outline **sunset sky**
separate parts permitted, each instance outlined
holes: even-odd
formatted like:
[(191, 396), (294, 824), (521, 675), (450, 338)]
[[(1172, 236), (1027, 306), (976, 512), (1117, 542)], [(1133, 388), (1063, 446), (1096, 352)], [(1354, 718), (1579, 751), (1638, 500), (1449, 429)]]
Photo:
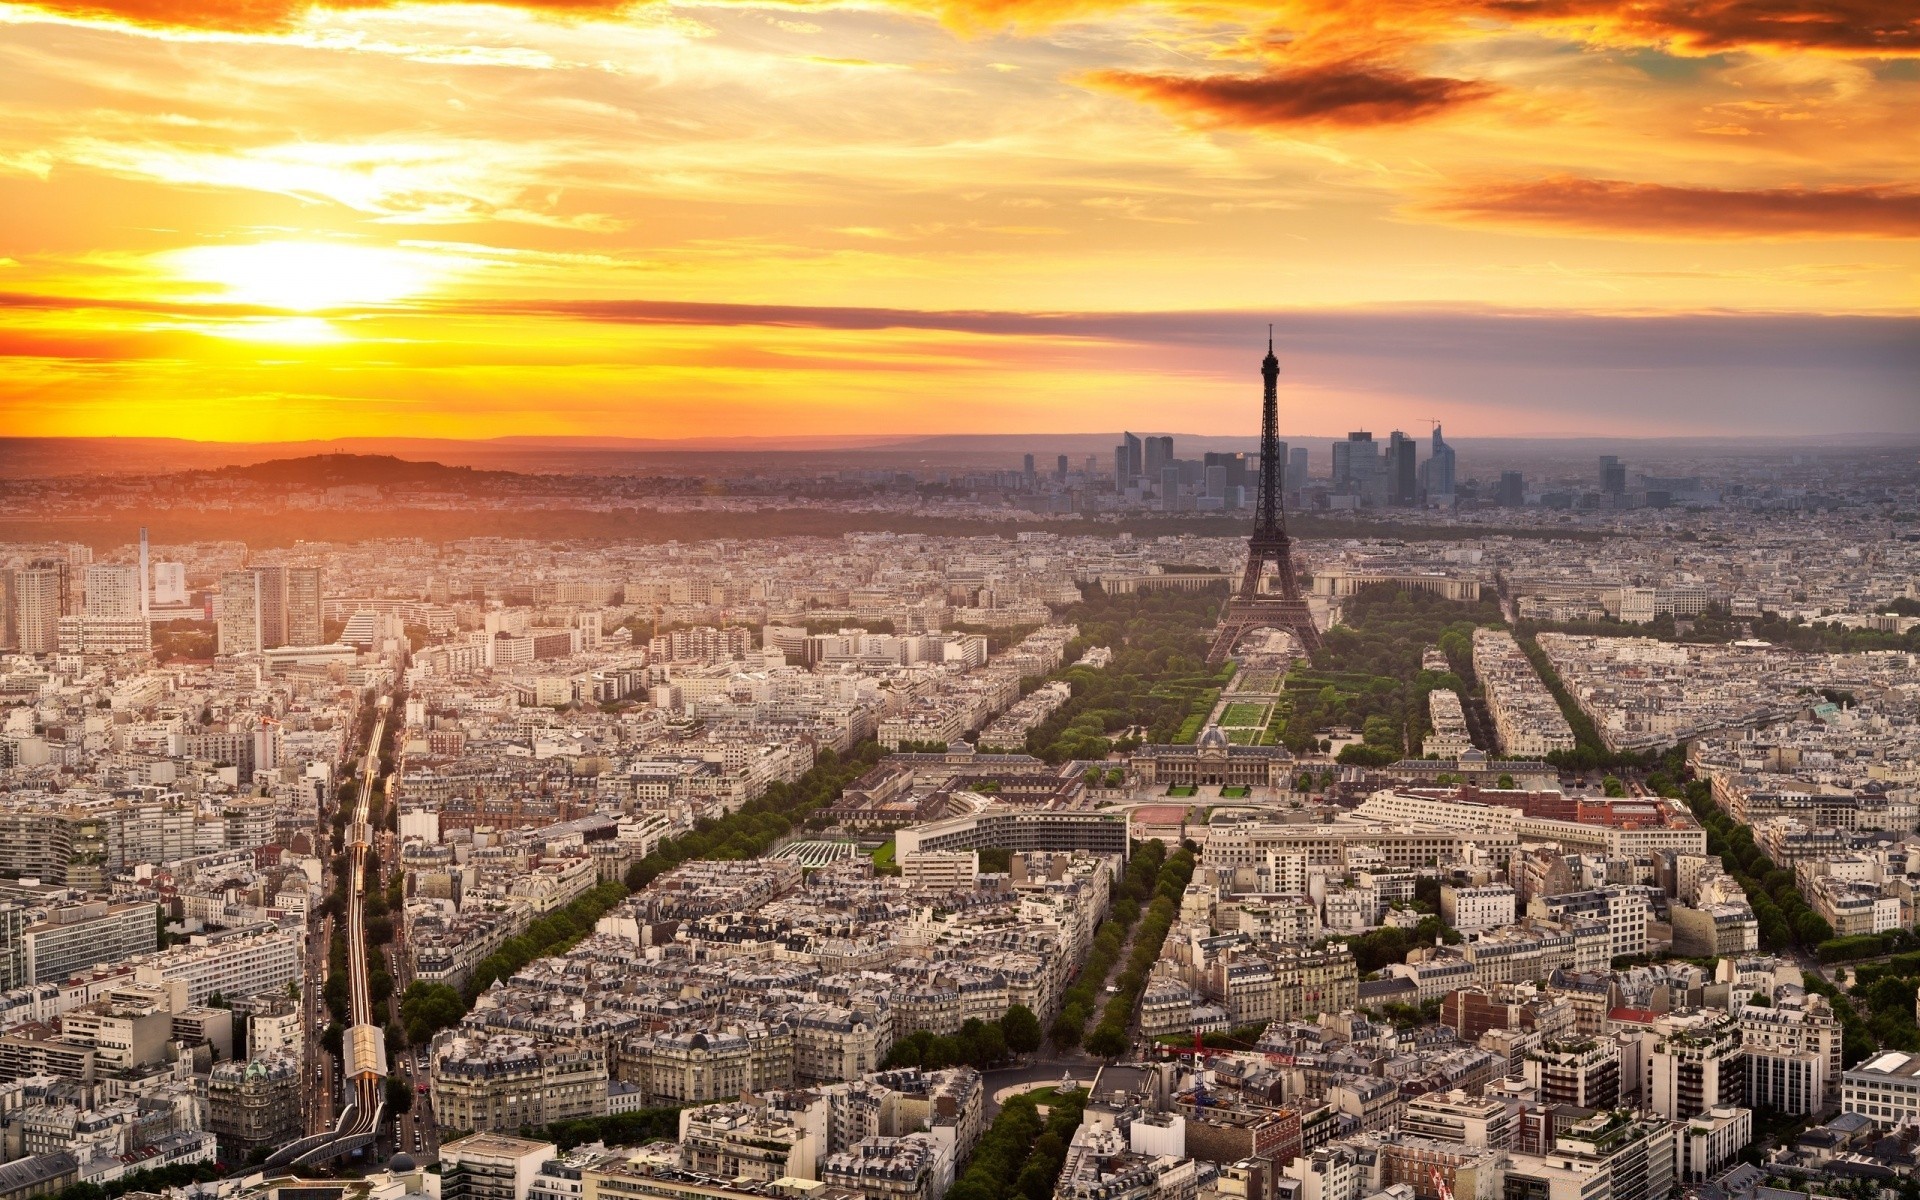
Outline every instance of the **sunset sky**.
[(356, 436), (679, 436), (1153, 429), (1253, 433), (1266, 322), (1278, 324), (1289, 431), (1447, 427), (1454, 434), (1920, 432), (1920, 4), (1887, 0), (859, 0), (788, 3), (307, 4), (292, 0), (0, 1), (0, 433), (264, 440)]

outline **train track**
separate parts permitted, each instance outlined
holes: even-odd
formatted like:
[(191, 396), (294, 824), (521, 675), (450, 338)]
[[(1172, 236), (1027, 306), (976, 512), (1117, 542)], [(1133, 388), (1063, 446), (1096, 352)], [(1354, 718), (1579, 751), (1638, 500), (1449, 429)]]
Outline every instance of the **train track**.
[(372, 844), (371, 814), (374, 791), (383, 784), (378, 753), (392, 709), (391, 696), (382, 696), (378, 703), (378, 714), (366, 749), (354, 811), (346, 829), (346, 851), (349, 857), (346, 940), (351, 1023), (342, 1041), (343, 1077), (350, 1096), (333, 1129), (301, 1139), (282, 1148), (268, 1159), (268, 1166), (310, 1165), (328, 1161), (369, 1145), (375, 1140), (385, 1108), (385, 1085), (388, 1072), (383, 1027), (375, 1021), (370, 998), (368, 956), (365, 929), (366, 855)]

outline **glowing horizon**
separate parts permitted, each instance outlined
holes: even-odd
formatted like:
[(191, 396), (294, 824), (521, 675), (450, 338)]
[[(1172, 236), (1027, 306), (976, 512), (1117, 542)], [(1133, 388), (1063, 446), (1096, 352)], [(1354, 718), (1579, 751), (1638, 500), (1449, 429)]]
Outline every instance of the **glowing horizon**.
[(498, 5), (271, 0), (238, 8), (149, 0), (0, 2), (0, 395), (6, 434), (264, 441), (367, 437), (874, 435), (1176, 428), (1218, 437), (1252, 432), (1263, 323), (1280, 321), (1287, 425), (1425, 430), (1435, 416), (1456, 436), (1920, 431), (1920, 186), (1920, 15), (1870, 0), (1405, 3), (983, 0), (706, 4), (534, 0)]

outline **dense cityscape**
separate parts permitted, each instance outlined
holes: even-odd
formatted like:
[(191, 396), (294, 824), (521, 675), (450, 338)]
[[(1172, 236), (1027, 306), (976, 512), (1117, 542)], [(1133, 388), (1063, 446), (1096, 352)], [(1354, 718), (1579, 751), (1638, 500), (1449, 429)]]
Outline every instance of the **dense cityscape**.
[[(841, 464), (650, 473), (476, 471), (390, 457), (333, 455), (144, 475), (19, 477), (6, 486), (0, 730), (0, 1197), (440, 1200), (1048, 1200), (1746, 1200), (1913, 1195), (1920, 1110), (1920, 475), (1912, 448), (1693, 447), (1640, 467), (1630, 451), (1481, 472), (1441, 434), (1281, 443), (1269, 352), (1262, 443), (1181, 457), (1175, 437), (1123, 435), (1110, 454), (903, 471)], [(289, 537), (287, 522), (375, 511), (416, 536)], [(432, 526), (488, 513), (545, 513), (550, 537)], [(599, 522), (723, 524), (710, 536), (610, 536)], [(231, 534), (184, 541), (168, 526), (212, 522)], [(752, 532), (804, 513), (809, 530)]]
[(0, 0), (0, 1200), (1920, 1200), (1920, 0)]

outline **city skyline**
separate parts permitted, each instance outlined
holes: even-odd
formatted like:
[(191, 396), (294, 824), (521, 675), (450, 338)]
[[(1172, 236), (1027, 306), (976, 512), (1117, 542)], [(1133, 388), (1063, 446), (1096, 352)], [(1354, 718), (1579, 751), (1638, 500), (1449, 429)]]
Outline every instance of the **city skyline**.
[(0, 28), (0, 205), (0, 331), (7, 433), (167, 435), (263, 441), (386, 434), (686, 437), (721, 427), (780, 436), (1112, 429), (1178, 406), (1195, 434), (1252, 433), (1244, 348), (1278, 321), (1286, 424), (1417, 431), (1438, 410), (1454, 435), (1912, 432), (1916, 253), (1914, 17), (1890, 5), (1540, 6), (1139, 5), (735, 6), (270, 4), (219, 8), (128, 0), (47, 0), (7, 6)]

